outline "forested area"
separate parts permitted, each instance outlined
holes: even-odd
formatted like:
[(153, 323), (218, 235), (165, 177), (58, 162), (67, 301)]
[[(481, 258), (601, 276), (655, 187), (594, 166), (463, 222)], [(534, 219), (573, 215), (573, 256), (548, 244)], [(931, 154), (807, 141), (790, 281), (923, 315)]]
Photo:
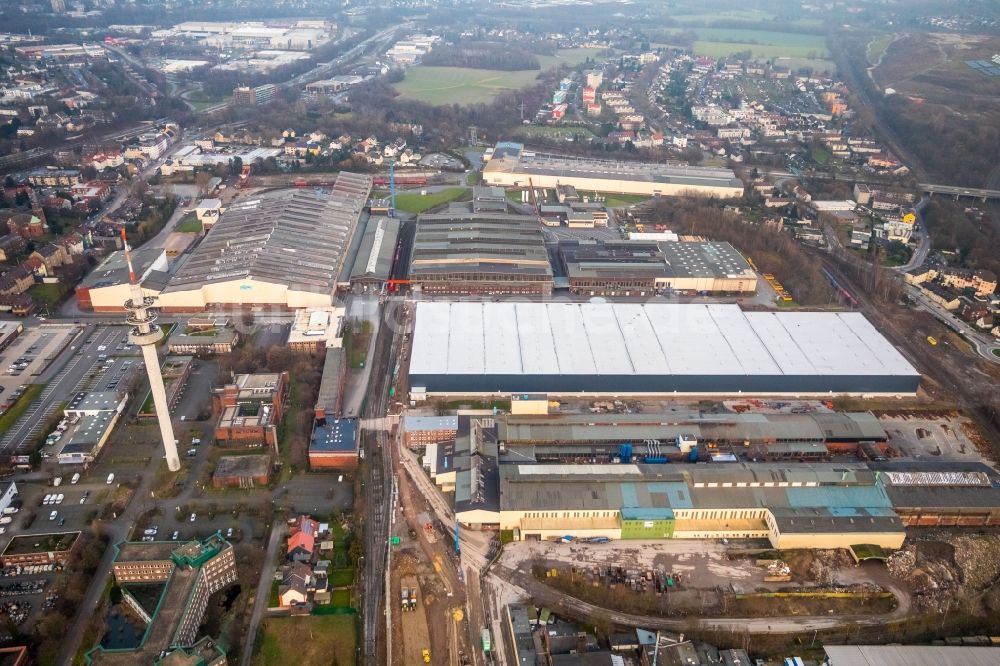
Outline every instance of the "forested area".
[(983, 118), (962, 121), (949, 109), (931, 104), (918, 105), (901, 96), (890, 96), (876, 101), (884, 107), (880, 115), (900, 137), (904, 137), (908, 148), (915, 153), (935, 181), (967, 186), (983, 186), (991, 170), (996, 167), (997, 148), (1000, 144), (1000, 116), (992, 123)]
[(423, 57), (422, 64), (430, 66), (448, 66), (507, 71), (536, 70), (541, 68), (540, 62), (536, 56), (521, 43), (476, 42), (453, 45), (440, 45)]
[(935, 249), (947, 252), (954, 252), (952, 263), (958, 266), (979, 269), (986, 269), (1000, 275), (1000, 255), (997, 251), (997, 235), (988, 218), (980, 210), (981, 219), (975, 221), (965, 212), (966, 204), (941, 197), (934, 197), (930, 202), (924, 212), (924, 221)]

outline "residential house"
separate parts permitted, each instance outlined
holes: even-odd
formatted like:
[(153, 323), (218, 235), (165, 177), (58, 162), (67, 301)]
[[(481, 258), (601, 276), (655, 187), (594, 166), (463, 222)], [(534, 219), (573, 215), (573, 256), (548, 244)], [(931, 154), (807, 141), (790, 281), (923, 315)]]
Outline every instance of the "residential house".
[(303, 514), (296, 519), (290, 524), (286, 555), (288, 559), (298, 562), (307, 562), (311, 560), (316, 550), (316, 541), (319, 531), (319, 522)]
[(84, 241), (83, 237), (78, 233), (74, 231), (67, 234), (54, 241), (63, 246), (69, 256), (78, 256), (83, 254), (85, 250)]
[(0, 261), (10, 261), (24, 250), (26, 244), (24, 239), (18, 235), (10, 234), (5, 234), (0, 237)]
[(38, 304), (35, 300), (26, 294), (11, 294), (9, 295), (0, 295), (0, 312), (8, 313), (14, 316), (25, 317), (32, 315), (37, 310)]
[(44, 265), (45, 271), (44, 275), (52, 275), (55, 268), (69, 264), (71, 260), (65, 246), (49, 243), (37, 249), (32, 253), (31, 257), (36, 257), (40, 259)]
[(309, 565), (301, 562), (294, 562), (283, 567), (282, 581), (278, 589), (279, 606), (288, 607), (307, 603), (309, 592), (315, 589), (315, 580)]
[(0, 275), (0, 295), (15, 295), (22, 294), (35, 284), (35, 280), (33, 272), (22, 263), (19, 265)]

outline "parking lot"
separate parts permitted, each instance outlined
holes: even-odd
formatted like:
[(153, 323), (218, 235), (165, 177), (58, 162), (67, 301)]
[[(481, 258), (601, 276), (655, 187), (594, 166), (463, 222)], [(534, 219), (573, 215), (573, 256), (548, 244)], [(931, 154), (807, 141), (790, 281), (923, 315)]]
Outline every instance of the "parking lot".
[(40, 327), (26, 328), (12, 344), (0, 354), (0, 391), (7, 392), (23, 384), (32, 382), (58, 353), (62, 351), (79, 329), (76, 325), (46, 324)]

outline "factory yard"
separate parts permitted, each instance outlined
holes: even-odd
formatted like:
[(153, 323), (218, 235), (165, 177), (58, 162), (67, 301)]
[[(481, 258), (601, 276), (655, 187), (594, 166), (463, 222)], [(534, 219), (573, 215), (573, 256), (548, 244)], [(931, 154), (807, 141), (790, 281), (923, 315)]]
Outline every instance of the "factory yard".
[(596, 544), (522, 542), (506, 546), (499, 564), (533, 576), (538, 581), (571, 596), (607, 608), (653, 616), (763, 616), (885, 614), (899, 615), (910, 609), (910, 588), (889, 575), (880, 563), (855, 564), (846, 551), (779, 551), (749, 547), (743, 542), (691, 541)]
[(958, 415), (908, 414), (904, 415), (882, 415), (878, 418), (889, 436), (889, 443), (903, 458), (920, 459), (935, 459), (945, 461), (960, 461), (977, 462), (992, 460), (993, 454), (988, 444), (971, 419)]

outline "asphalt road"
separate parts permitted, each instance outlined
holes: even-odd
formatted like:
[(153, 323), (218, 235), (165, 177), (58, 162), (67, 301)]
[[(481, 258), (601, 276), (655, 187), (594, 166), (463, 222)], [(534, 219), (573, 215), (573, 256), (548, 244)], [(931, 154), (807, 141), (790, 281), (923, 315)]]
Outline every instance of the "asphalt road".
[(277, 564), (276, 554), (286, 531), (285, 523), (277, 520), (270, 535), (252, 612), (248, 624), (244, 643), (241, 653), (240, 666), (249, 666), (251, 659), (257, 630), (266, 605), (270, 596), (271, 583)]

